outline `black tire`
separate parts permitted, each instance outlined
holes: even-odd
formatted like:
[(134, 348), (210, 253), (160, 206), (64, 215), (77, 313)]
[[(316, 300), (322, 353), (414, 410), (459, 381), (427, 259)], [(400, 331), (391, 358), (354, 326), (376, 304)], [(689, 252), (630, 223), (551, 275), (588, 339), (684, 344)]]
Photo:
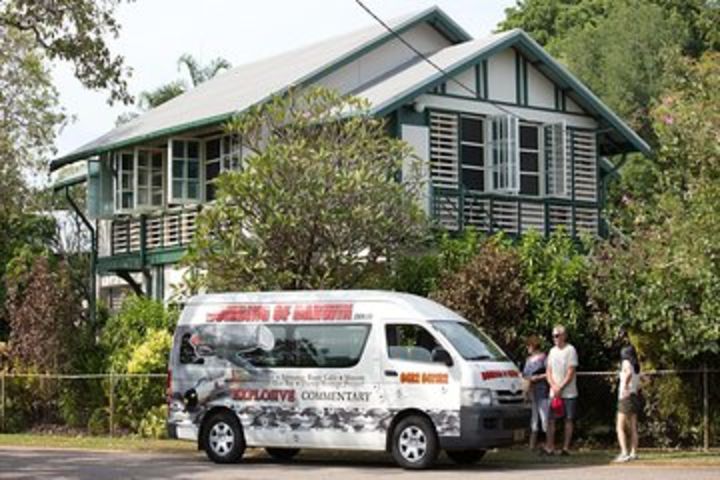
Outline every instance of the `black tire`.
[(461, 465), (469, 465), (474, 464), (478, 462), (482, 459), (486, 452), (485, 450), (447, 450), (446, 452), (448, 457), (456, 464)]
[(268, 454), (271, 457), (275, 460), (282, 462), (287, 462), (291, 460), (299, 453), (300, 449), (296, 448), (275, 448), (269, 447), (264, 449)]
[(432, 467), (436, 461), (439, 450), (437, 436), (433, 425), (428, 418), (417, 415), (411, 415), (399, 421), (393, 429), (391, 441), (391, 454), (398, 465), (406, 469), (426, 469)]
[(226, 464), (239, 462), (244, 453), (246, 446), (243, 431), (240, 423), (236, 415), (228, 411), (223, 411), (212, 415), (204, 422), (202, 430), (203, 434), (202, 443), (204, 449), (209, 459), (216, 463)]

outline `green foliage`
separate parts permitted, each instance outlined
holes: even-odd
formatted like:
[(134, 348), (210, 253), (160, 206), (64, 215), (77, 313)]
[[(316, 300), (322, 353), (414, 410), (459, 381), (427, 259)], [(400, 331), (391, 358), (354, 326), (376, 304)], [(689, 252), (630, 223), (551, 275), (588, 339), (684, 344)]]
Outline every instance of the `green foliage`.
[(109, 413), (107, 407), (100, 407), (95, 409), (89, 417), (87, 423), (89, 433), (93, 435), (106, 435), (109, 431)]
[(527, 295), (523, 286), (521, 262), (516, 252), (496, 241), (486, 241), (480, 248), (476, 256), (456, 272), (446, 275), (439, 281), (438, 288), (430, 294), (431, 298), (457, 312), (483, 329), (507, 352), (516, 353), (521, 350), (522, 342), (519, 332), (526, 319), (527, 311)]
[(655, 160), (663, 173), (652, 202), (635, 206), (634, 230), (626, 243), (603, 246), (597, 250), (591, 292), (598, 317), (612, 325), (624, 325), (637, 335), (646, 358), (655, 365), (661, 366), (685, 363), (697, 364), (700, 359), (717, 357), (720, 352), (720, 325), (717, 321), (720, 310), (720, 222), (716, 207), (720, 202), (720, 175), (717, 136), (720, 124), (720, 54), (707, 54), (697, 61), (683, 61), (676, 69), (672, 88), (654, 111), (655, 127), (662, 145)]
[(166, 426), (167, 416), (167, 404), (152, 407), (142, 419), (139, 424), (138, 433), (141, 437), (159, 439), (167, 438), (167, 430)]
[[(229, 124), (227, 130), (238, 135), (252, 154), (247, 157), (242, 171), (224, 173), (216, 180), (217, 201), (199, 214), (195, 235), (185, 263), (203, 273), (200, 282), (209, 291), (229, 291), (322, 288), (348, 288), (356, 285), (388, 260), (392, 260), (419, 243), (425, 233), (424, 214), (415, 202), (416, 184), (411, 181), (400, 183), (393, 178), (411, 152), (405, 142), (387, 136), (384, 121), (369, 115), (367, 103), (358, 99), (343, 97), (320, 86), (301, 93), (291, 92), (254, 107)], [(339, 112), (353, 113), (341, 118)]]
[[(34, 0), (8, 0), (0, 3), (0, 29), (12, 35), (19, 33), (28, 38), (32, 43), (32, 49), (40, 52), (51, 61), (64, 60), (73, 63), (75, 75), (84, 86), (90, 89), (109, 89), (111, 102), (118, 101), (129, 103), (132, 99), (127, 90), (126, 77), (129, 73), (122, 56), (113, 56), (106, 44), (107, 35), (117, 37), (120, 27), (114, 17), (114, 10), (119, 0), (59, 0), (51, 2), (38, 2)], [(4, 45), (0, 51), (6, 50)]]
[(389, 288), (394, 290), (426, 296), (437, 287), (437, 282), (441, 276), (454, 272), (467, 263), (477, 254), (480, 243), (480, 236), (472, 229), (466, 229), (461, 235), (454, 237), (444, 232), (437, 237), (428, 251), (420, 254), (403, 256), (397, 259), (393, 265), (389, 282), (381, 283), (380, 288)]
[[(108, 367), (113, 373), (130, 374), (165, 373), (172, 341), (172, 333), (176, 320), (176, 312), (166, 310), (161, 302), (142, 297), (131, 296), (126, 299), (119, 312), (109, 319), (102, 334), (102, 343), (106, 349)], [(152, 408), (165, 403), (165, 378), (129, 377), (115, 380), (114, 394), (116, 399), (115, 405), (116, 421), (120, 427), (128, 427), (135, 431), (139, 429), (142, 420)], [(106, 395), (110, 394), (108, 385), (106, 389)]]
[[(108, 366), (111, 371), (121, 373), (127, 372), (136, 350), (142, 346), (153, 332), (163, 332), (172, 333), (175, 324), (176, 316), (173, 312), (167, 311), (161, 302), (144, 297), (134, 296), (129, 296), (124, 302), (120, 310), (114, 315), (110, 317), (102, 333), (101, 343), (108, 353)], [(136, 358), (134, 364), (142, 365), (143, 357)], [(142, 351), (147, 351), (145, 346)]]
[(686, 37), (686, 26), (677, 18), (669, 15), (660, 7), (645, 0), (625, 0), (615, 3), (605, 16), (600, 18), (593, 24), (587, 24), (571, 29), (559, 43), (562, 57), (572, 72), (578, 76), (615, 111), (648, 138), (653, 135), (648, 116), (653, 100), (659, 96), (663, 88), (666, 65), (676, 60)]

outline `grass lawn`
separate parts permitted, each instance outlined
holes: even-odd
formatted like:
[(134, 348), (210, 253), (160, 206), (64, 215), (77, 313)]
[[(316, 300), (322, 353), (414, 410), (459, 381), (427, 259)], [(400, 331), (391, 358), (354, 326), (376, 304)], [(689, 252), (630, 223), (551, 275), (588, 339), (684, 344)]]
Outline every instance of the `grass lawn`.
[[(197, 453), (194, 442), (171, 440), (156, 440), (125, 436), (112, 438), (103, 436), (74, 436), (31, 434), (0, 434), (0, 447), (59, 448), (100, 450), (114, 450), (157, 453)], [(565, 465), (569, 466), (588, 465), (609, 465), (617, 452), (608, 450), (585, 450), (575, 451), (570, 457), (542, 457), (519, 448), (491, 451), (483, 458), (482, 463), (502, 468), (526, 468), (536, 466)], [(720, 451), (716, 449), (707, 453), (693, 450), (680, 451), (652, 450), (640, 450), (641, 459), (630, 464), (635, 465), (704, 466), (720, 467)], [(361, 463), (372, 463), (382, 461), (383, 457), (371, 452), (350, 452), (309, 450), (302, 453), (300, 457), (310, 461), (322, 459), (341, 461), (346, 460)], [(249, 450), (248, 457), (261, 456), (261, 450)], [(383, 460), (389, 462), (389, 457)]]

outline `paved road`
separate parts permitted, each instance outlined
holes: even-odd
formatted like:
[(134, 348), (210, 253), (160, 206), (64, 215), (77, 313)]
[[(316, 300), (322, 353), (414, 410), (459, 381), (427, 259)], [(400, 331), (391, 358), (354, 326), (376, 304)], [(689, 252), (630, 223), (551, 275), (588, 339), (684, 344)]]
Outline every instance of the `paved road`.
[(719, 480), (720, 467), (702, 467), (644, 466), (640, 464), (617, 466), (559, 466), (550, 464), (532, 468), (508, 465), (480, 464), (471, 468), (461, 468), (442, 462), (434, 471), (420, 472), (409, 472), (394, 467), (388, 458), (380, 455), (363, 456), (352, 461), (324, 460), (321, 453), (303, 455), (291, 464), (281, 465), (262, 457), (250, 459), (239, 465), (220, 466), (209, 463), (203, 453), (193, 453), (188, 455), (112, 452), (93, 452), (74, 450), (56, 450), (0, 448), (0, 479), (151, 479), (166, 478), (189, 479), (266, 479), (271, 480), (294, 479), (335, 479), (350, 480), (373, 479), (388, 477), (413, 479), (418, 478), (467, 480), (468, 475), (484, 480), (572, 479), (603, 480), (633, 479), (644, 480), (673, 480), (684, 477), (694, 480)]

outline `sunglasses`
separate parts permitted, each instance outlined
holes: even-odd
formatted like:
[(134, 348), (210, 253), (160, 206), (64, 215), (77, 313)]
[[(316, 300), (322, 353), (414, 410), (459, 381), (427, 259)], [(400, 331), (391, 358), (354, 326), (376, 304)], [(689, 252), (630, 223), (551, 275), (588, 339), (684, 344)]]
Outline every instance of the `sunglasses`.
[(554, 337), (552, 338), (558, 338), (562, 336), (564, 334), (561, 334), (557, 333), (559, 334), (555, 334), (551, 335)]

